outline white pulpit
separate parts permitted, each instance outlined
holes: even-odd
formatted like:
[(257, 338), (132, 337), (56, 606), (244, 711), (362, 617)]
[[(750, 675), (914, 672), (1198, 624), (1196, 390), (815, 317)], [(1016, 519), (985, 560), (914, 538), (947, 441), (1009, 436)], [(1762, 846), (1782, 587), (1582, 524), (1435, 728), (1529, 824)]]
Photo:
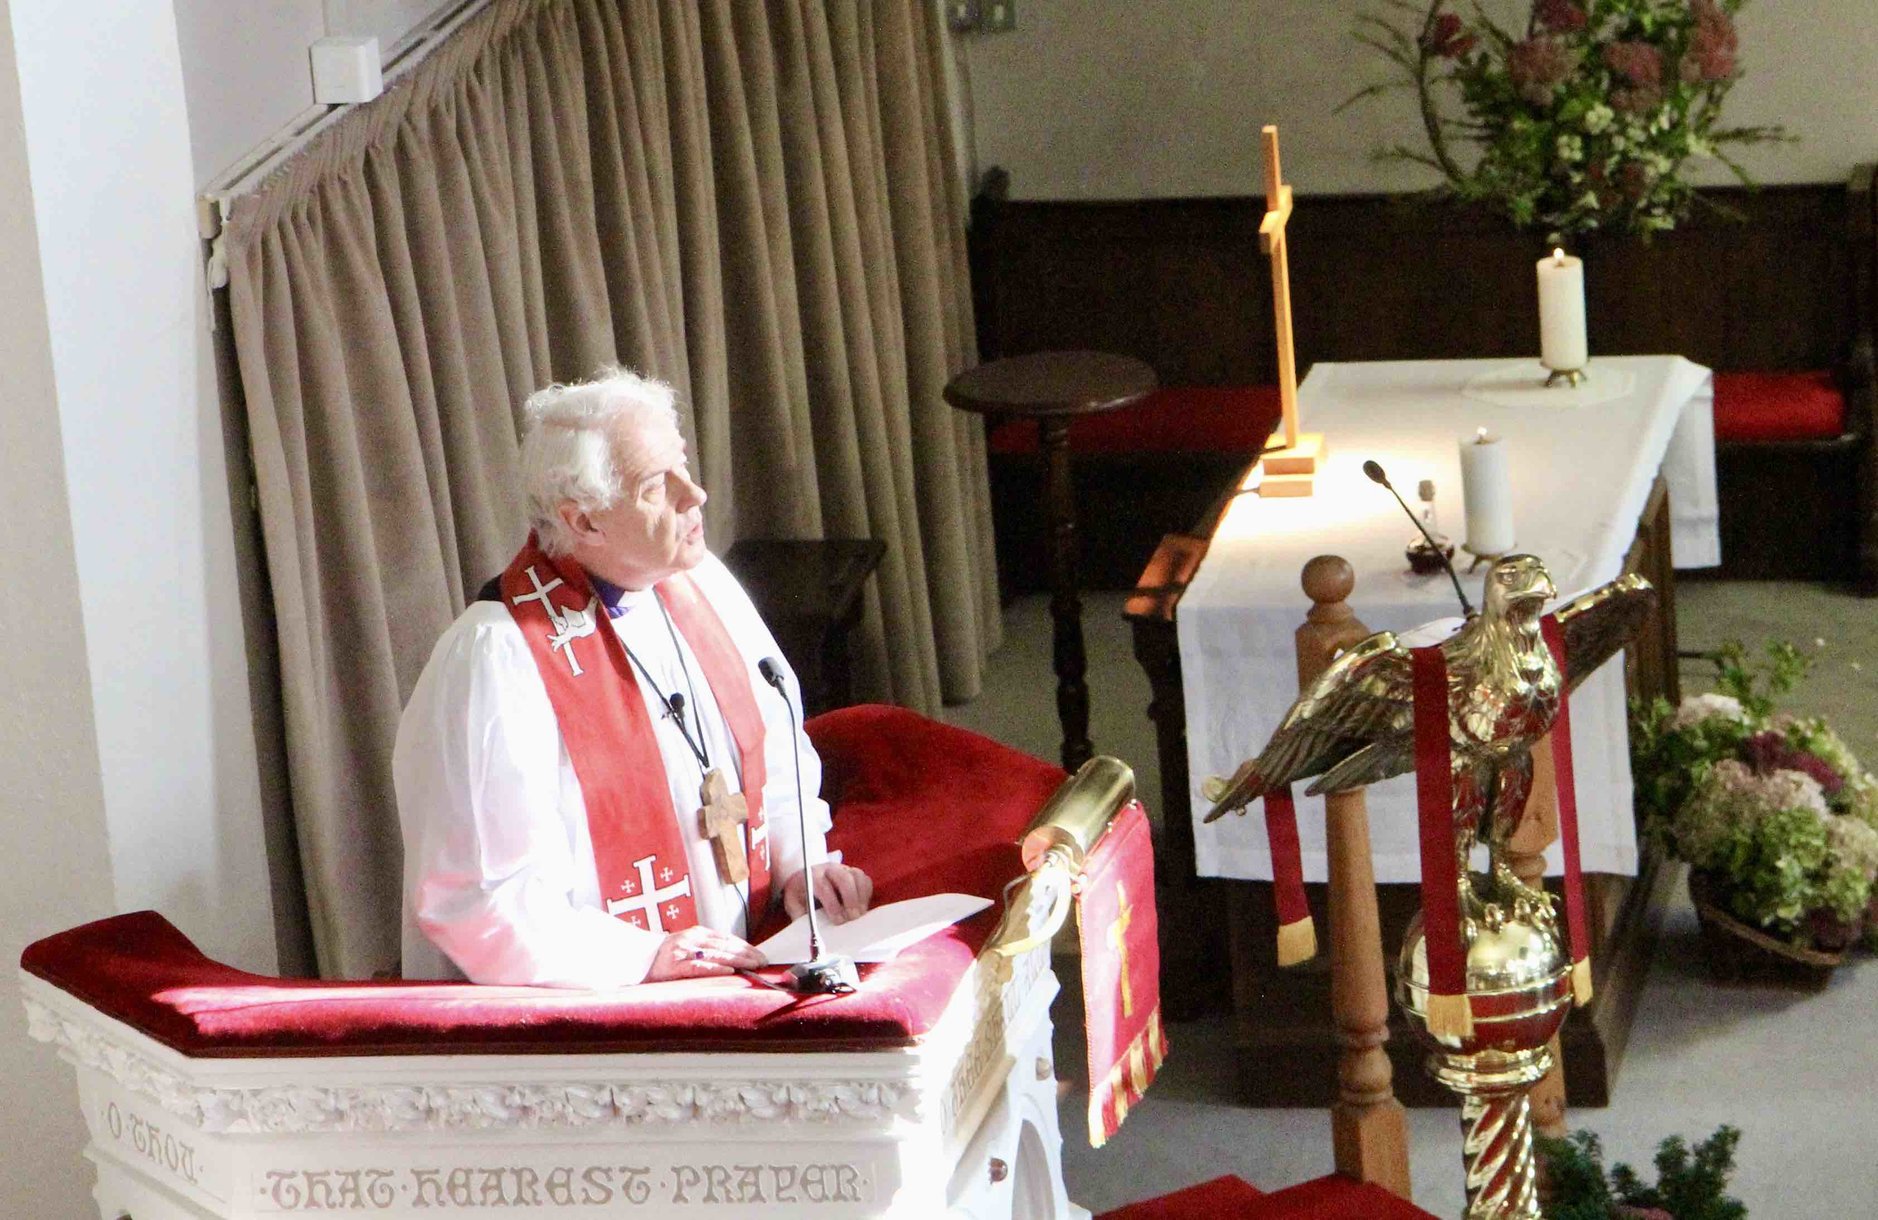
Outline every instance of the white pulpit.
[(35, 942), (22, 957), (21, 986), (31, 1031), (74, 1067), (101, 1220), (243, 1220), (312, 1216), (463, 1219), (501, 1214), (572, 1220), (706, 1215), (843, 1220), (1079, 1220), (1063, 1189), (1052, 1034), (1050, 940), (1082, 882), (1057, 854), (1028, 868), (1018, 845), (1032, 819), (1071, 809), (1096, 840), (1130, 802), (1133, 777), (1094, 796), (1051, 765), (898, 708), (855, 708), (820, 717), (808, 726), (836, 784), (833, 843), (873, 874), (884, 901), (949, 890), (1012, 898), (1015, 913), (988, 910), (862, 970), (853, 995), (797, 997), (733, 977), (650, 984), (602, 992), (401, 981), (351, 983), (257, 977), (210, 960), (154, 911), (115, 916)]

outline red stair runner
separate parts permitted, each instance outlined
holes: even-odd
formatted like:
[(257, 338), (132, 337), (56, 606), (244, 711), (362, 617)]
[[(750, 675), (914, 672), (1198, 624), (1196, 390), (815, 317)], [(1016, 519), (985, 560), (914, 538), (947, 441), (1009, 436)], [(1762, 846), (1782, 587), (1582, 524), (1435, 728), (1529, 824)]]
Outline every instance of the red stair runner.
[(1432, 1215), (1380, 1188), (1333, 1174), (1267, 1195), (1236, 1176), (1228, 1175), (1154, 1199), (1141, 1201), (1103, 1214), (1098, 1220), (1316, 1220), (1436, 1220)]

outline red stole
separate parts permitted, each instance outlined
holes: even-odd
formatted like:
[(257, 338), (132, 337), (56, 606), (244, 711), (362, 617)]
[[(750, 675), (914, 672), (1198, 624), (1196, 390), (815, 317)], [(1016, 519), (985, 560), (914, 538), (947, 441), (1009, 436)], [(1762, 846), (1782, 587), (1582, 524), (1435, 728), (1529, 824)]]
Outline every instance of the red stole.
[[(631, 663), (583, 567), (569, 559), (548, 557), (533, 534), (499, 579), (502, 599), (521, 629), (544, 683), (585, 801), (601, 896), (608, 912), (640, 928), (668, 934), (697, 924), (686, 842), (700, 832), (696, 809), (675, 811), (661, 751)], [(764, 727), (744, 659), (722, 623), (687, 574), (679, 573), (655, 586), (655, 592), (696, 657), (738, 748), (750, 846), (749, 911), (759, 921), (769, 901), (769, 854), (761, 806), (765, 778)]]

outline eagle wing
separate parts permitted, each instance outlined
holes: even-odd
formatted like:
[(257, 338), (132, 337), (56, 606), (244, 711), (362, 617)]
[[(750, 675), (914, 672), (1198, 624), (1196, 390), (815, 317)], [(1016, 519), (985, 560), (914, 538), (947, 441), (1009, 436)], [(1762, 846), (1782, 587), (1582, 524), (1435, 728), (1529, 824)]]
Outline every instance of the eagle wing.
[(1564, 676), (1567, 691), (1572, 690), (1627, 643), (1635, 639), (1657, 600), (1656, 591), (1645, 578), (1631, 573), (1587, 593), (1560, 607), (1554, 614), (1564, 638)]
[[(1400, 752), (1412, 762), (1413, 686), (1410, 658), (1391, 632), (1381, 632), (1366, 638), (1338, 656), (1298, 698), (1260, 754), (1242, 764), (1225, 784), (1206, 794), (1216, 802), (1204, 819), (1210, 822), (1271, 791), (1312, 775), (1366, 774)], [(1405, 766), (1353, 782), (1321, 783), (1311, 790), (1339, 790), (1409, 769)]]

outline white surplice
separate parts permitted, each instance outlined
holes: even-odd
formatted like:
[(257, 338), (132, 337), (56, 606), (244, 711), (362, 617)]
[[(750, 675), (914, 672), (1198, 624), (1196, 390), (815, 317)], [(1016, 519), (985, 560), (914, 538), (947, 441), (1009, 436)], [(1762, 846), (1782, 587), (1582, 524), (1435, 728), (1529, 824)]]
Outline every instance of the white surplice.
[[(467, 978), (479, 982), (605, 989), (643, 982), (664, 934), (635, 927), (603, 909), (584, 800), (535, 659), (507, 606), (494, 601), (473, 603), (441, 637), (401, 718), (393, 762), (405, 854), (402, 973), (408, 978)], [(821, 762), (806, 736), (789, 724), (801, 711), (799, 684), (742, 587), (714, 555), (689, 573), (737, 646), (765, 724), (766, 779), (762, 803), (774, 894), (805, 860), (797, 813), (797, 766), (814, 859), (821, 860), (830, 814), (820, 796)], [(690, 645), (673, 634), (653, 593), (626, 593), (611, 625), (665, 693), (683, 692), (694, 741), (702, 727), (705, 752), (733, 791), (741, 791), (740, 756)], [(747, 885), (727, 886), (718, 878), (712, 847), (698, 825), (701, 766), (638, 669), (633, 671), (655, 730), (688, 859), (698, 922), (715, 929), (745, 936)], [(785, 675), (791, 707), (757, 674), (757, 663), (773, 656)]]

